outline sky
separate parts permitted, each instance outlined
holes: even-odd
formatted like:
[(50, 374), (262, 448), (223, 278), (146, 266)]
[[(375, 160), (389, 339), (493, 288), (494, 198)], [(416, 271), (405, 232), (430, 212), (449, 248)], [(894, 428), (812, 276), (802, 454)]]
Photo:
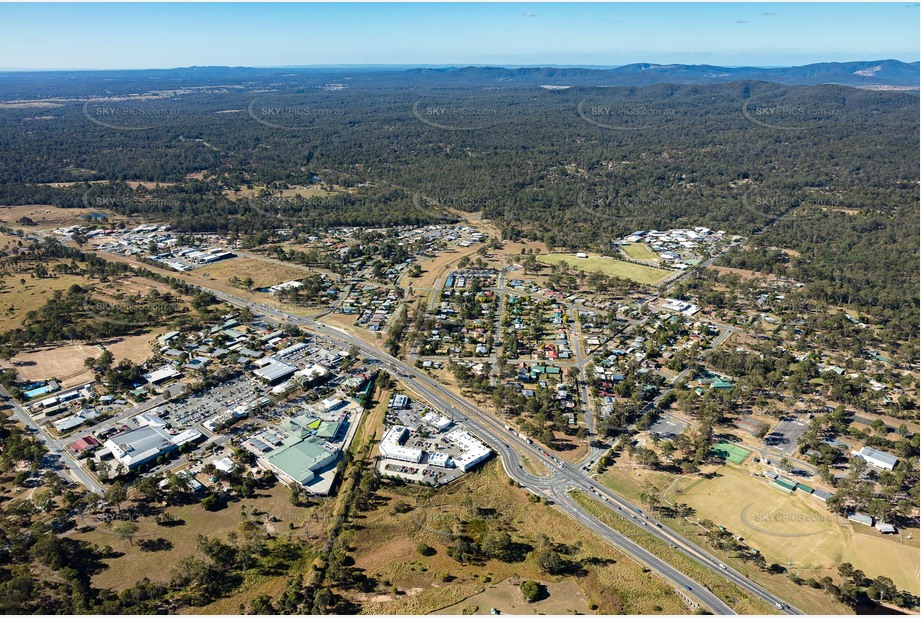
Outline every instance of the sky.
[(919, 3), (520, 3), (179, 3), (157, 4), (121, 3), (0, 3), (0, 69), (127, 69), (196, 66), (297, 66), (357, 64), (434, 65), (548, 65), (617, 66), (634, 62), (766, 66), (791, 66), (815, 62), (888, 59), (919, 60)]

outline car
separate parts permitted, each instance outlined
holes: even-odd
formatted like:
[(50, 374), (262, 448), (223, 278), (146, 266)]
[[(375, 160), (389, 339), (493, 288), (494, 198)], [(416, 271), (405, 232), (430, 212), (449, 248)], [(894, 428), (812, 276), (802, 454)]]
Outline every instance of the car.
[(691, 591), (692, 591), (692, 588), (689, 586), (686, 585), (684, 586), (686, 590)]

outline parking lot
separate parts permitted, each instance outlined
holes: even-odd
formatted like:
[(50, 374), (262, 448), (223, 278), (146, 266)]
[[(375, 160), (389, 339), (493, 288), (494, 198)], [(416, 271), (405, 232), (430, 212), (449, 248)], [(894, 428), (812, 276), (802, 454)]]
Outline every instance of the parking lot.
[(659, 436), (664, 439), (672, 439), (683, 432), (687, 426), (685, 423), (673, 417), (669, 417), (663, 415), (651, 426), (649, 431)]
[(188, 426), (203, 422), (215, 414), (223, 412), (243, 403), (247, 403), (256, 399), (260, 396), (259, 387), (254, 381), (245, 377), (239, 377), (214, 387), (206, 392), (188, 397), (187, 399), (170, 407), (169, 411), (163, 414), (163, 419), (168, 419), (181, 426)]
[(766, 445), (788, 456), (795, 453), (800, 436), (809, 428), (807, 423), (791, 417), (788, 417), (781, 420), (771, 433), (767, 434), (764, 439)]

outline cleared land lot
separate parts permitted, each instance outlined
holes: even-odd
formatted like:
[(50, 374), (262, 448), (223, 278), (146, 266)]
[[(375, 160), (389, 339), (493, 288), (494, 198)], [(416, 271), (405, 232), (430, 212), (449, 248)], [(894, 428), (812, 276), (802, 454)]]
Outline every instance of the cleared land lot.
[(557, 264), (565, 262), (571, 267), (588, 272), (600, 272), (608, 276), (630, 279), (639, 283), (650, 285), (657, 283), (672, 274), (672, 271), (627, 262), (613, 258), (590, 253), (587, 258), (577, 258), (574, 254), (552, 253), (550, 255), (537, 255), (537, 260), (546, 264)]
[(240, 279), (252, 278), (255, 288), (272, 286), (282, 282), (301, 279), (311, 274), (302, 269), (287, 266), (269, 261), (238, 256), (196, 269), (191, 274), (199, 276), (206, 274), (212, 278), (227, 284), (229, 279), (235, 276)]
[[(586, 566), (588, 575), (575, 580), (584, 595), (604, 613), (686, 613), (686, 608), (671, 588), (652, 573), (643, 573), (641, 567), (577, 525), (569, 518), (551, 507), (530, 502), (526, 490), (512, 488), (496, 460), (431, 495), (427, 489), (413, 486), (383, 488), (378, 494), (390, 498), (389, 504), (367, 514), (349, 543), (362, 549), (355, 556), (357, 566), (379, 580), (392, 582), (403, 594), (378, 595), (365, 599), (364, 613), (428, 613), (454, 605), (479, 604), (469, 598), (489, 590), (482, 577), (488, 573), (493, 582), (518, 577), (554, 582), (573, 579), (569, 577), (556, 578), (540, 572), (532, 553), (523, 553), (521, 562), (486, 561), (483, 565), (461, 564), (446, 555), (459, 519), (468, 522), (463, 528), (476, 535), (498, 529), (506, 529), (515, 541), (534, 547), (540, 534), (548, 534), (554, 541), (571, 545), (582, 541), (577, 557), (598, 557), (596, 564)], [(420, 540), (435, 548), (436, 555), (423, 557), (415, 549)], [(414, 507), (408, 513), (392, 513), (392, 505), (404, 501)], [(495, 515), (473, 516), (469, 502)], [(454, 576), (453, 581), (444, 581), (444, 576)]]
[[(54, 346), (39, 350), (21, 353), (12, 358), (12, 366), (17, 370), (20, 379), (35, 381), (56, 378), (64, 389), (93, 380), (93, 373), (84, 367), (84, 360), (88, 357), (98, 357), (104, 349), (97, 344), (71, 344)], [(152, 355), (152, 342), (169, 328), (163, 327), (146, 334), (106, 341), (103, 345), (113, 354), (116, 363), (124, 359), (128, 359), (136, 363), (141, 363)], [(9, 367), (11, 363), (3, 362), (0, 366)]]
[[(51, 297), (54, 291), (59, 290), (65, 291), (74, 284), (83, 286), (87, 285), (87, 280), (82, 277), (71, 275), (64, 275), (40, 279), (33, 279), (29, 274), (21, 273), (16, 273), (0, 279), (0, 328), (4, 331), (19, 327), (27, 313), (40, 307)], [(19, 282), (25, 280), (25, 285)]]
[(639, 260), (659, 260), (659, 256), (652, 251), (646, 244), (641, 244), (637, 243), (622, 246), (621, 249), (631, 258)]
[(555, 583), (549, 582), (539, 582), (547, 593), (546, 597), (533, 603), (528, 603), (524, 598), (519, 587), (521, 578), (510, 578), (498, 584), (491, 584), (482, 592), (441, 610), (431, 613), (439, 615), (489, 615), (493, 607), (503, 614), (530, 614), (553, 615), (578, 614), (583, 615), (592, 613), (587, 599), (575, 581), (567, 580)]
[(883, 537), (874, 529), (850, 523), (828, 511), (820, 501), (801, 492), (786, 494), (770, 486), (767, 479), (752, 477), (748, 471), (728, 465), (718, 469), (718, 477), (711, 479), (683, 478), (675, 486), (681, 493), (672, 490), (666, 496), (667, 500), (685, 502), (695, 509), (697, 519), (709, 519), (744, 537), (747, 543), (760, 550), (769, 563), (774, 562), (784, 565), (789, 561), (801, 577), (837, 576), (837, 566), (848, 561), (872, 578), (881, 575), (889, 576), (899, 588), (918, 594), (919, 555), (917, 534), (900, 544), (898, 536)]

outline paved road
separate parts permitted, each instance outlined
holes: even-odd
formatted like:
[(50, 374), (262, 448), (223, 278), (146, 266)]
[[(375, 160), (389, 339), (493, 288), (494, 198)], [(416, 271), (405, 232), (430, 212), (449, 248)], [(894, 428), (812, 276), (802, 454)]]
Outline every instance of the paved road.
[[(577, 464), (568, 464), (508, 431), (496, 418), (483, 412), (463, 398), (444, 388), (441, 384), (415, 368), (393, 357), (339, 328), (289, 314), (263, 304), (254, 303), (214, 290), (206, 290), (229, 304), (249, 307), (251, 311), (279, 321), (296, 324), (347, 347), (354, 346), (368, 357), (380, 361), (386, 370), (409, 381), (432, 404), (439, 406), (467, 425), (485, 442), (498, 453), (507, 474), (525, 487), (537, 493), (553, 496), (563, 510), (583, 521), (596, 521), (583, 512), (570, 500), (561, 498), (569, 488), (595, 494), (615, 508), (627, 513), (637, 510), (631, 504), (580, 471)], [(786, 606), (783, 600), (771, 594), (731, 568), (723, 568), (721, 562), (672, 530), (648, 525), (642, 528), (655, 537), (674, 546), (675, 550), (687, 554), (714, 572), (771, 604), (783, 604), (785, 613), (802, 614), (799, 610)], [(680, 589), (690, 588), (692, 594), (716, 613), (727, 614), (734, 613), (728, 605), (708, 595), (709, 591), (683, 574), (668, 567), (661, 560), (626, 537), (596, 522), (592, 529), (611, 542), (630, 549), (630, 554), (656, 570)], [(552, 469), (551, 475), (539, 477), (523, 471), (517, 449), (534, 454)]]
[(29, 414), (14, 400), (4, 388), (0, 387), (0, 397), (5, 398), (12, 407), (14, 416), (28, 428), (32, 430), (45, 444), (49, 452), (57, 455), (70, 471), (72, 477), (92, 491), (98, 493), (103, 493), (104, 489), (92, 476), (83, 469), (61, 441), (50, 439)]

